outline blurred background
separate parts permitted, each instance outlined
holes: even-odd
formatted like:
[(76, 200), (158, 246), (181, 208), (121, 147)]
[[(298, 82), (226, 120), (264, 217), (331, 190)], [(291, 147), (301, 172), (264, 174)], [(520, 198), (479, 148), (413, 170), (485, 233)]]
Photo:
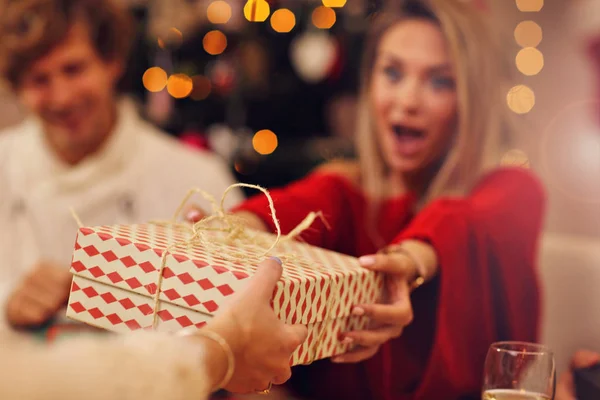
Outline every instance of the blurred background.
[[(154, 1), (124, 0), (138, 23), (137, 38), (122, 89), (135, 97), (143, 107), (147, 119), (190, 145), (212, 150), (224, 157), (239, 180), (271, 187), (285, 184), (303, 175), (317, 164), (333, 158), (353, 156), (352, 142), (355, 104), (363, 36), (368, 16), (380, 4), (374, 0), (264, 0), (251, 10), (243, 0), (162, 0)], [(600, 236), (600, 109), (597, 99), (597, 74), (600, 69), (600, 2), (596, 0), (487, 0), (485, 5), (503, 34), (503, 39), (514, 60), (516, 85), (507, 95), (507, 105), (528, 124), (528, 132), (505, 158), (506, 163), (527, 164), (543, 178), (550, 196), (547, 230), (595, 238)], [(0, 127), (8, 126), (22, 119), (22, 112), (8, 92), (0, 87)]]

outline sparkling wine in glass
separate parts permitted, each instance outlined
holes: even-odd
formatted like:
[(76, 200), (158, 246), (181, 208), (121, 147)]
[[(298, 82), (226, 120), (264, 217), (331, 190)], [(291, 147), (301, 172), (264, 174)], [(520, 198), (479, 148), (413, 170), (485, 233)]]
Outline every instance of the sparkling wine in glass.
[(547, 347), (538, 344), (522, 342), (499, 342), (491, 345), (488, 351), (485, 363), (484, 375), (483, 400), (550, 400), (554, 398), (556, 374), (554, 357), (552, 352)]

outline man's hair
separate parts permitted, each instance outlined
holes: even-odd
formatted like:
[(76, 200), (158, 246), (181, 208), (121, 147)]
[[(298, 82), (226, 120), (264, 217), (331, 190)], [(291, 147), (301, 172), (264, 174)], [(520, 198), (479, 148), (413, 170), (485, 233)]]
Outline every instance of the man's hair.
[(113, 0), (0, 0), (0, 78), (14, 88), (18, 86), (24, 74), (33, 63), (50, 52), (64, 40), (73, 26), (80, 22), (85, 25), (95, 49), (102, 59), (108, 61), (126, 59), (133, 34), (131, 15)]

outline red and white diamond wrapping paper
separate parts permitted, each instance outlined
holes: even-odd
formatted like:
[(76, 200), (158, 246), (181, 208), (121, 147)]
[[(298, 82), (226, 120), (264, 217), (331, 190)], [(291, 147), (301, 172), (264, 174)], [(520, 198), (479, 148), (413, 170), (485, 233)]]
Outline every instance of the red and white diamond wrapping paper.
[[(171, 245), (185, 241), (191, 234), (181, 227), (143, 224), (92, 227), (80, 229), (77, 236), (71, 270), (74, 275), (67, 316), (98, 327), (117, 332), (126, 332), (139, 329), (152, 329), (154, 303), (162, 254)], [(360, 267), (356, 258), (329, 251), (296, 241), (283, 241), (271, 254), (285, 255), (284, 272), (272, 299), (274, 312), (287, 323), (300, 323), (309, 326), (309, 337), (293, 356), (292, 365), (304, 364), (344, 352), (348, 349), (339, 342), (339, 332), (366, 327), (367, 318), (350, 316), (351, 307), (360, 303), (372, 303), (378, 301), (382, 292), (382, 277)], [(237, 242), (233, 245), (226, 245), (221, 240), (217, 251), (197, 243), (188, 248), (180, 247), (170, 251), (164, 272), (160, 296), (157, 330), (173, 332), (192, 325), (201, 327), (232, 298), (232, 294), (243, 288), (261, 260), (265, 249), (253, 244)], [(257, 237), (269, 243), (275, 240), (275, 235), (256, 232)], [(237, 261), (236, 255), (243, 254), (244, 262)], [(225, 235), (220, 232), (209, 232), (216, 237)]]

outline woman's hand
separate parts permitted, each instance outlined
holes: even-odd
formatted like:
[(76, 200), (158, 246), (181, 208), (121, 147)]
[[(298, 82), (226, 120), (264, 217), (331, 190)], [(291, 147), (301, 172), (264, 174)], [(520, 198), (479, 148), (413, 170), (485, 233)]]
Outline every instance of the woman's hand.
[(385, 273), (386, 297), (386, 304), (369, 304), (357, 305), (353, 310), (353, 314), (358, 316), (365, 315), (371, 319), (372, 328), (368, 330), (347, 332), (344, 336), (345, 343), (355, 345), (355, 349), (350, 352), (333, 358), (332, 362), (347, 363), (358, 362), (370, 358), (377, 353), (381, 345), (391, 339), (399, 337), (404, 329), (413, 320), (413, 312), (410, 297), (410, 284), (414, 278), (416, 271), (411, 259), (402, 253), (388, 253), (361, 257), (359, 261), (363, 267), (373, 271)]
[(599, 362), (600, 362), (600, 354), (591, 351), (583, 350), (579, 350), (574, 356), (571, 362), (571, 366), (570, 370), (563, 373), (557, 382), (555, 400), (576, 400), (576, 394), (572, 370), (579, 368), (584, 368), (589, 367)]
[(249, 393), (267, 389), (272, 384), (283, 384), (291, 377), (290, 357), (299, 345), (303, 343), (307, 336), (307, 327), (298, 325), (294, 326), (285, 324), (277, 318), (270, 305), (271, 298), (282, 271), (281, 263), (276, 257), (263, 261), (248, 285), (228, 307), (224, 309), (207, 325), (207, 329), (214, 331), (223, 337), (231, 348), (235, 358), (235, 367), (233, 377), (225, 389), (238, 393)]

